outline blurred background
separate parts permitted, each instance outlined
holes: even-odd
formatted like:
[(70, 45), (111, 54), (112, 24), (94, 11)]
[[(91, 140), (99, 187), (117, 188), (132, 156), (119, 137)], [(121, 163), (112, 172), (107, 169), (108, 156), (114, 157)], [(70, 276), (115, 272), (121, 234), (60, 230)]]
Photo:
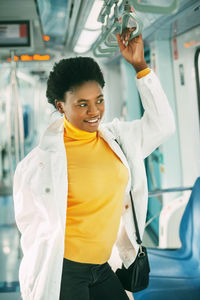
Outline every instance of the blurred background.
[[(142, 0), (128, 1), (78, 0), (0, 0), (0, 7), (0, 195), (0, 300), (20, 300), (18, 270), (22, 255), (20, 247), (20, 235), (15, 223), (12, 193), (13, 175), (17, 163), (38, 144), (41, 134), (49, 123), (60, 116), (48, 102), (45, 95), (47, 79), (53, 64), (63, 58), (78, 56), (93, 56), (102, 68), (106, 83), (104, 90), (106, 104), (105, 123), (116, 117), (127, 121), (141, 118), (143, 110), (135, 82), (136, 71), (121, 56), (119, 50), (105, 44), (105, 32), (112, 27), (116, 20), (121, 21), (126, 3), (129, 7), (130, 14), (135, 12), (139, 20), (130, 20), (143, 34), (145, 58), (148, 65), (158, 76), (174, 113), (176, 122), (176, 133), (165, 143), (154, 151), (145, 161), (150, 194), (144, 243), (147, 247), (157, 249), (182, 249), (183, 245), (180, 233), (180, 226), (184, 211), (189, 201), (192, 187), (200, 173), (200, 133), (199, 129), (200, 107), (200, 83), (199, 79), (200, 65), (200, 0)], [(114, 248), (112, 261), (113, 267), (118, 259)], [(111, 31), (109, 43), (115, 42)], [(155, 293), (153, 298), (138, 298), (134, 299), (157, 299)], [(177, 294), (176, 299), (187, 299), (182, 296)], [(170, 295), (164, 298), (159, 295), (160, 299), (172, 299)], [(194, 221), (194, 227), (198, 231), (198, 226)]]

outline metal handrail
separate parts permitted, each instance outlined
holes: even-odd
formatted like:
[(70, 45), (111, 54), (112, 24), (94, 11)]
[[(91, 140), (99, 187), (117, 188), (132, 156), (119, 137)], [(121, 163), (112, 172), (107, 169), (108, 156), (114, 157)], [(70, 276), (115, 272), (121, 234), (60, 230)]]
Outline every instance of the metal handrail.
[(119, 0), (118, 1), (116, 0), (104, 0), (104, 3), (97, 19), (98, 22), (104, 23), (106, 15), (109, 15), (111, 10), (112, 5), (115, 3), (115, 4), (119, 2)]
[(141, 33), (143, 29), (143, 23), (139, 17), (133, 12), (124, 11), (122, 16), (122, 20), (121, 33), (126, 28), (130, 28), (135, 26), (129, 26), (129, 22), (132, 20), (136, 26), (136, 29), (131, 34), (129, 40), (130, 40), (141, 34)]
[[(116, 37), (114, 33), (121, 32), (121, 26), (120, 22), (115, 20), (108, 30), (106, 31), (104, 36), (105, 42), (106, 45), (110, 47), (117, 47), (118, 45)], [(114, 37), (114, 41), (109, 41), (109, 37), (110, 35), (113, 39)]]
[[(173, 0), (170, 5), (166, 6), (159, 6), (143, 4), (140, 3), (136, 0), (124, 0), (123, 3), (124, 7), (124, 11), (121, 18), (122, 21), (120, 25), (118, 14), (118, 7), (117, 5), (119, 1), (115, 0), (104, 0), (104, 3), (97, 20), (103, 24), (105, 20), (106, 14), (108, 18), (106, 30), (102, 30), (102, 36), (99, 41), (95, 44), (93, 48), (93, 52), (94, 56), (99, 57), (111, 57), (113, 52), (114, 54), (118, 49), (118, 43), (115, 35), (118, 31), (121, 34), (125, 28), (130, 28), (129, 24), (132, 20), (137, 29), (130, 34), (129, 40), (130, 40), (142, 33), (143, 28), (143, 24), (141, 20), (135, 13), (136, 12), (131, 11), (131, 5), (135, 9), (139, 11), (146, 12), (161, 14), (170, 14), (176, 12), (178, 8), (178, 0)], [(109, 18), (110, 11), (113, 4), (115, 4), (114, 13), (114, 20), (113, 24), (108, 26)], [(103, 49), (100, 44), (102, 44), (107, 47)]]
[(7, 139), (8, 151), (8, 156), (10, 168), (11, 178), (13, 178), (14, 172), (12, 160), (12, 131), (11, 126), (12, 128), (11, 117), (11, 106), (12, 94), (11, 81), (10, 84), (10, 96), (6, 102), (6, 117), (7, 133), (8, 141)]
[[(93, 52), (94, 56), (99, 57), (111, 57), (117, 50), (118, 52), (118, 45), (115, 37), (112, 32), (118, 30), (119, 30), (119, 26), (121, 26), (118, 20), (118, 8), (117, 6), (118, 0), (110, 0), (106, 1), (104, 0), (104, 4), (100, 12), (98, 19), (98, 21), (102, 23), (103, 24), (105, 20), (106, 15), (107, 17), (106, 26), (102, 25), (102, 29), (101, 38), (97, 42), (93, 48)], [(115, 9), (114, 11), (115, 17), (114, 21), (111, 26), (110, 23), (109, 15), (113, 4), (115, 4)], [(108, 39), (109, 35), (110, 35), (114, 36), (114, 43), (109, 41)], [(106, 47), (107, 48), (102, 48), (102, 46)]]
[[(129, 0), (125, 0), (123, 1), (124, 9), (121, 18), (121, 29), (120, 34), (127, 28), (131, 28), (136, 26), (136, 29), (131, 34), (129, 38), (129, 40), (130, 40), (139, 35), (140, 35), (143, 29), (143, 23), (141, 19), (137, 16), (131, 3)], [(132, 21), (134, 22), (134, 26), (131, 26), (130, 21)]]
[[(93, 49), (93, 52), (94, 56), (99, 57), (112, 57), (114, 53), (118, 50), (118, 47), (114, 47), (104, 48), (103, 50), (102, 45), (102, 44), (105, 45), (104, 40), (105, 42), (105, 37), (107, 33), (106, 29), (103, 25), (102, 27), (102, 35), (99, 41), (98, 41)], [(109, 30), (110, 33), (111, 29), (111, 27)], [(99, 52), (101, 53), (98, 53)]]
[(153, 13), (160, 14), (170, 14), (176, 12), (178, 9), (178, 0), (173, 0), (171, 4), (168, 6), (161, 6), (149, 5), (140, 3), (139, 4), (137, 0), (129, 0), (129, 3), (137, 10), (143, 12)]
[[(116, 33), (121, 32), (121, 23), (119, 21), (119, 12), (117, 4), (118, 1), (115, 1), (114, 14), (114, 21), (112, 25), (113, 26), (109, 26), (109, 14), (107, 17), (107, 25), (106, 23), (107, 31), (105, 37), (105, 44), (109, 47), (118, 47), (118, 43), (115, 35)], [(109, 41), (109, 39), (111, 36), (111, 41)]]
[[(130, 34), (129, 40), (139, 35), (142, 31), (143, 27), (143, 23), (135, 13), (131, 11), (131, 9), (129, 5), (129, 1), (124, 1), (124, 11), (121, 18), (121, 24), (119, 21), (118, 9), (117, 5), (117, 1), (110, 0), (108, 4), (108, 7), (106, 7), (106, 2), (104, 2), (104, 5), (99, 15), (98, 20), (103, 23), (106, 15), (107, 15), (107, 22), (106, 26), (102, 25), (102, 32), (101, 37), (93, 47), (93, 52), (94, 56), (99, 57), (111, 57), (114, 53), (118, 51), (118, 44), (117, 39), (115, 35), (117, 33), (122, 33), (125, 28), (130, 28), (130, 21), (133, 21), (136, 27), (135, 31)], [(113, 4), (115, 4), (114, 15), (114, 21), (110, 26), (109, 17), (110, 9)], [(106, 48), (102, 48), (102, 45), (106, 46)], [(102, 16), (103, 13), (103, 18)]]
[[(192, 187), (179, 187), (175, 188), (161, 189), (160, 189), (152, 191), (148, 191), (150, 192), (148, 194), (149, 198), (155, 196), (159, 196), (165, 193), (175, 192), (180, 191), (186, 191), (191, 190), (194, 188)], [(152, 221), (160, 216), (160, 211), (157, 213), (148, 220), (145, 224), (145, 228), (152, 223)]]
[(194, 188), (192, 187), (178, 187), (174, 188), (160, 189), (159, 189), (151, 191), (148, 192), (148, 196), (150, 197), (157, 196), (161, 195), (165, 193), (177, 192), (182, 191), (192, 190)]
[(114, 53), (119, 49), (115, 47), (116, 48), (112, 47), (114, 48), (102, 48), (102, 47), (100, 44), (98, 47), (97, 45), (97, 50), (101, 53), (106, 53), (107, 54), (111, 53), (112, 54)]
[[(16, 75), (16, 63), (14, 60), (14, 51), (11, 51), (11, 59), (12, 57), (11, 64), (10, 86), (10, 98), (8, 102), (6, 110), (7, 110), (7, 118), (8, 140), (8, 152), (10, 168), (11, 178), (11, 183), (13, 180), (14, 171), (14, 167), (13, 163), (17, 164), (24, 156), (24, 133), (23, 118), (22, 107), (20, 101)], [(14, 140), (15, 158), (13, 161), (12, 146), (12, 131), (13, 133), (12, 126), (12, 100), (13, 98), (14, 106)]]
[(97, 50), (98, 52), (98, 47), (94, 47), (96, 48), (93, 48), (93, 53), (95, 57), (112, 57), (113, 56), (113, 52), (107, 53), (98, 53)]

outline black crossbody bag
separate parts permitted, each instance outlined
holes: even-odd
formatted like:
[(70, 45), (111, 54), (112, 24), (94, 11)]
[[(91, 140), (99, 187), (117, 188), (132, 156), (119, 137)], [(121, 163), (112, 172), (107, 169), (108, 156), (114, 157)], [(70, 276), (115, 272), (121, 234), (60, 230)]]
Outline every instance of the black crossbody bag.
[[(134, 224), (135, 224), (136, 235), (137, 239), (136, 240), (139, 246), (139, 250), (137, 254), (136, 258), (132, 264), (130, 265), (128, 269), (127, 270), (123, 264), (122, 265), (121, 269), (116, 269), (116, 274), (123, 286), (125, 290), (127, 290), (133, 292), (137, 292), (144, 289), (148, 287), (149, 281), (149, 275), (150, 269), (147, 252), (146, 248), (142, 245), (142, 241), (140, 237), (136, 215), (133, 200), (131, 190), (130, 192), (130, 196), (132, 208)], [(121, 147), (118, 142), (119, 141), (115, 140), (118, 144)]]

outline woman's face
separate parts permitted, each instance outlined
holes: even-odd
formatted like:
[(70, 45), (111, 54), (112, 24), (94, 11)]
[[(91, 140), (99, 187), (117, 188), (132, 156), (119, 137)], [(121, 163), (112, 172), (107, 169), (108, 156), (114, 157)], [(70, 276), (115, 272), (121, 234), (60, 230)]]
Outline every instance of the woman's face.
[(65, 102), (56, 101), (56, 105), (58, 109), (61, 113), (64, 113), (66, 118), (71, 124), (80, 129), (89, 132), (93, 132), (97, 131), (100, 121), (103, 116), (104, 112), (104, 104), (103, 91), (100, 85), (95, 81), (88, 81), (77, 87), (72, 90), (74, 91), (69, 91), (65, 93)]

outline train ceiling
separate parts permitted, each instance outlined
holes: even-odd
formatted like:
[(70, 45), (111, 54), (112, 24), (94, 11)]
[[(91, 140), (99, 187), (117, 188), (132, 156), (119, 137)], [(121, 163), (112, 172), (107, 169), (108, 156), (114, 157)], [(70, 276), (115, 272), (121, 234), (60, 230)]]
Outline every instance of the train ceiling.
[[(31, 51), (52, 51), (64, 53), (73, 50), (84, 27), (94, 3), (96, 4), (101, 3), (103, 6), (103, 0), (0, 0), (0, 20), (30, 20), (32, 25), (33, 44)], [(161, 35), (167, 38), (174, 34), (179, 34), (188, 28), (199, 24), (199, 2), (194, 0), (179, 0), (179, 8), (178, 12), (170, 16), (165, 16), (154, 14), (138, 12), (144, 23), (144, 31), (143, 36), (147, 39), (156, 32), (161, 33), (159, 39)], [(172, 29), (173, 25), (176, 21), (176, 16), (181, 16), (181, 11), (190, 6), (191, 10), (189, 14), (190, 18), (183, 18), (176, 26), (176, 32)], [(168, 5), (172, 1), (166, 0), (140, 0), (147, 4), (157, 5)], [(164, 28), (166, 23), (169, 23), (168, 27)], [(50, 37), (48, 39), (44, 40), (44, 36)], [(0, 49), (0, 53), (2, 53), (3, 49)], [(196, 15), (193, 13), (198, 11)], [(171, 24), (169, 21), (171, 18)]]

